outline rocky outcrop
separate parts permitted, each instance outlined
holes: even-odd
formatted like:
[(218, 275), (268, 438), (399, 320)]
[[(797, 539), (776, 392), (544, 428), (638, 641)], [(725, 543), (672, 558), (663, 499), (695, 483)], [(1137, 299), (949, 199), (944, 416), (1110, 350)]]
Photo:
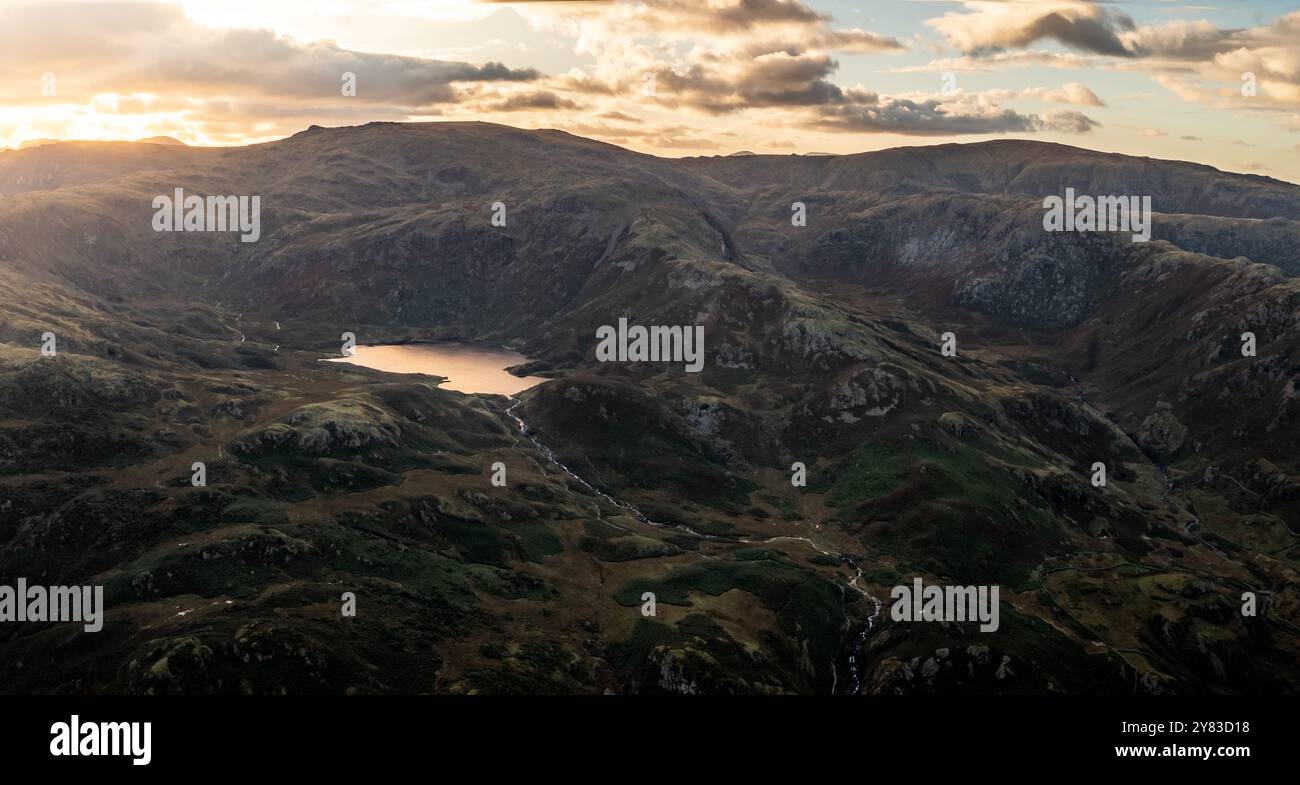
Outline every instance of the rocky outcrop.
[(1176, 453), (1182, 446), (1187, 433), (1187, 427), (1177, 420), (1169, 403), (1161, 401), (1156, 405), (1156, 410), (1142, 421), (1138, 434), (1138, 442), (1145, 451), (1159, 459), (1167, 459)]
[(401, 429), (394, 417), (378, 405), (355, 399), (343, 400), (301, 407), (274, 424), (243, 434), (229, 446), (233, 453), (249, 456), (268, 453), (321, 455), (342, 452), (355, 452), (381, 447), (392, 447), (398, 445)]

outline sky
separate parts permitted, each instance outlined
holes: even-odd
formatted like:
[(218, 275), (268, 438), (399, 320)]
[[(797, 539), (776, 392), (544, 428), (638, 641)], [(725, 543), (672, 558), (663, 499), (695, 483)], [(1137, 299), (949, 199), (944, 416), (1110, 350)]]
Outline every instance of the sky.
[(482, 120), (529, 128), (556, 128), (659, 156), (759, 153), (851, 153), (908, 145), (1024, 137), (1128, 154), (1188, 160), (1300, 183), (1300, 0), (1144, 0), (1136, 3), (1075, 0), (547, 0), (517, 3), (476, 0), (184, 0), (157, 2), (0, 0), (0, 148), (44, 139), (137, 139), (160, 135), (196, 145), (240, 145), (283, 138), (314, 124), (337, 127), (374, 121)]

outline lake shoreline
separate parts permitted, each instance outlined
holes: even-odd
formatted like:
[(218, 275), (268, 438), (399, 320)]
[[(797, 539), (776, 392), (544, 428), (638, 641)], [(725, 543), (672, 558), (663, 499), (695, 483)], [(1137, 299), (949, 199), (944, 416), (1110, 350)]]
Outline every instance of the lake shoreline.
[(467, 394), (514, 395), (548, 380), (543, 377), (514, 374), (510, 370), (534, 363), (528, 357), (506, 348), (478, 342), (454, 340), (419, 340), (411, 339), (354, 346), (352, 356), (321, 358), (329, 362), (341, 362), (387, 373), (416, 374), (437, 378), (439, 387)]

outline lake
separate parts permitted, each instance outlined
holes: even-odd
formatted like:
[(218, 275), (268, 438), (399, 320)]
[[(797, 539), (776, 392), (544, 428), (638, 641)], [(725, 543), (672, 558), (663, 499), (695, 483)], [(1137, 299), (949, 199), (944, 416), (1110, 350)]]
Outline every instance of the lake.
[(346, 362), (389, 373), (422, 374), (448, 377), (441, 387), (461, 392), (512, 395), (547, 380), (541, 377), (517, 377), (506, 372), (505, 368), (527, 362), (529, 358), (508, 350), (471, 344), (449, 343), (418, 343), (394, 345), (358, 345), (350, 357), (328, 358), (330, 362)]

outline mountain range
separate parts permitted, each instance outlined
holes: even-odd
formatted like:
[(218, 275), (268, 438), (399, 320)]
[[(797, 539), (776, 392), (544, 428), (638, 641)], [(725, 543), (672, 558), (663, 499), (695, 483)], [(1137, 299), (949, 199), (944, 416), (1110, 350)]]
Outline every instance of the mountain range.
[[(1294, 693), (1298, 686), (1296, 565), (1300, 552), (1300, 185), (1201, 166), (1021, 140), (902, 148), (852, 155), (659, 158), (563, 133), (476, 123), (372, 123), (231, 149), (150, 143), (62, 142), (0, 152), (0, 583), (104, 584), (109, 612), (102, 633), (53, 624), (0, 627), (6, 692), (83, 692)], [(550, 379), (513, 399), (440, 390), (435, 379), (334, 363), (344, 331), (362, 343), (455, 340), (505, 345), (531, 358), (513, 371)], [(1001, 586), (1001, 629), (986, 634), (973, 622), (905, 625), (889, 618), (890, 589), (912, 582)], [(706, 361), (700, 374), (674, 364), (597, 362), (595, 330), (623, 318), (644, 325), (704, 325)], [(152, 198), (179, 188), (193, 194), (260, 195), (261, 240), (243, 244), (236, 233), (154, 232)], [(1075, 193), (1151, 197), (1152, 240), (1134, 243), (1128, 233), (1043, 231), (1044, 198)], [(339, 617), (341, 593), (356, 594), (357, 616)], [(207, 487), (190, 484), (193, 461), (206, 463)], [(1242, 615), (1244, 593), (1260, 597), (1259, 615)], [(44, 333), (57, 336), (57, 356), (40, 356)], [(488, 481), (495, 462), (508, 467), (504, 488)], [(646, 591), (658, 597), (654, 617), (641, 612)]]

